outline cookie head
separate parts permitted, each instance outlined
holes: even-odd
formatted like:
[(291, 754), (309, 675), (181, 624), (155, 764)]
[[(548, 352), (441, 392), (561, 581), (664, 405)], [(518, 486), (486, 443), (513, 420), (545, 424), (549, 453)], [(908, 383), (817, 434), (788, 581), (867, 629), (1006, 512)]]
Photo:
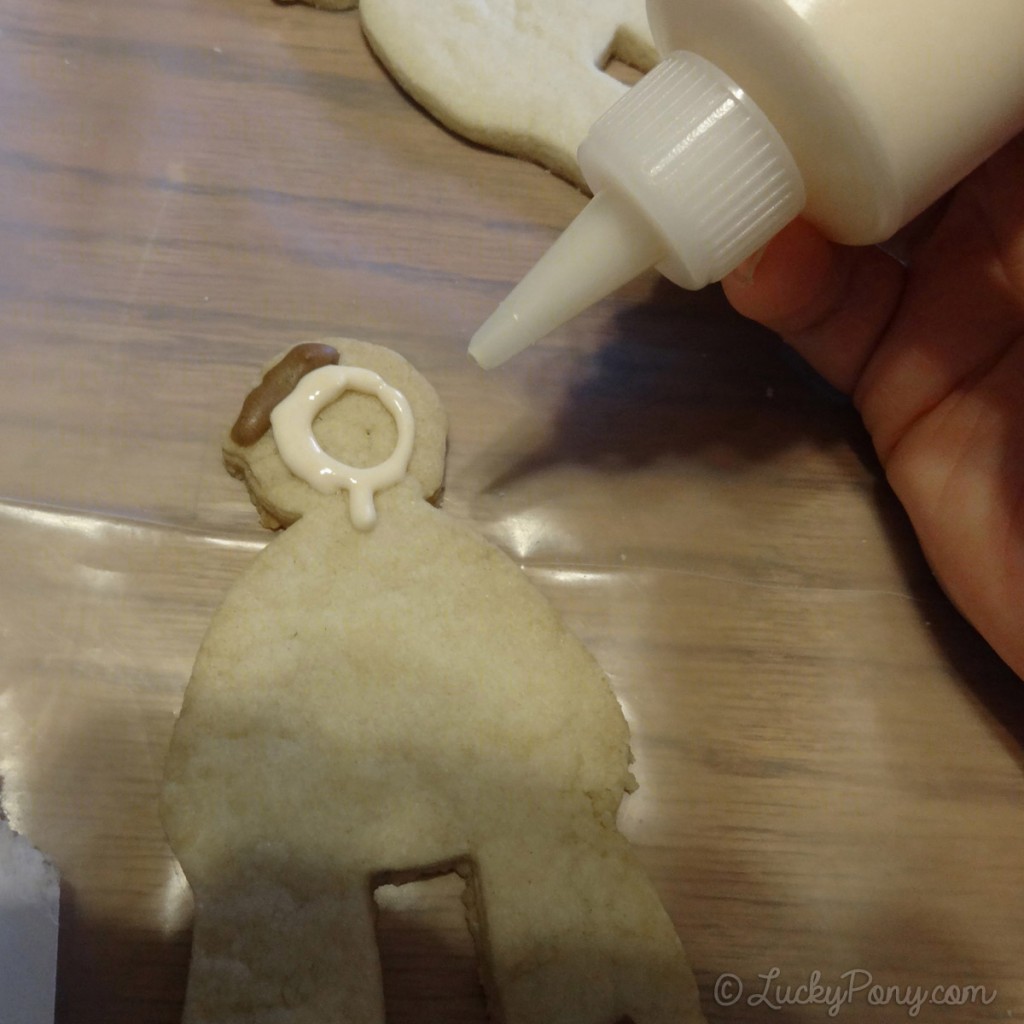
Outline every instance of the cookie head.
[(427, 501), (438, 499), (443, 481), (447, 426), (443, 407), (434, 389), (405, 359), (390, 349), (348, 339), (332, 339), (296, 346), (266, 367), (259, 383), (249, 393), (222, 449), (227, 470), (245, 481), (263, 524), (272, 528), (287, 526), (322, 502), (347, 502), (356, 529), (371, 529), (375, 518), (374, 494), (409, 479)]

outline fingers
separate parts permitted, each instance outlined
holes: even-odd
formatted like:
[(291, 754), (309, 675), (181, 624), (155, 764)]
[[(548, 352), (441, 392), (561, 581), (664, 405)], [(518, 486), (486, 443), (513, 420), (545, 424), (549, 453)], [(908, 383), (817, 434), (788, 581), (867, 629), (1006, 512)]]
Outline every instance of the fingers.
[(779, 334), (831, 383), (848, 394), (854, 393), (864, 367), (885, 333), (899, 303), (904, 281), (904, 269), (891, 257), (874, 248), (855, 249), (832, 244), (808, 223), (797, 219), (776, 236), (758, 260), (741, 267), (721, 283), (727, 297), (736, 310)]

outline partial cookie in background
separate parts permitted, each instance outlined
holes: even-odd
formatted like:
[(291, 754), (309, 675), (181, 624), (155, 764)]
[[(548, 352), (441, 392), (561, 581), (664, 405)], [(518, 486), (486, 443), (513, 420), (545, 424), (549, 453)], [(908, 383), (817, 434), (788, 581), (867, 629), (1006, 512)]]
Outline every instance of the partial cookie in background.
[[(585, 188), (575, 154), (590, 127), (629, 87), (605, 70), (614, 59), (644, 72), (653, 66), (657, 58), (646, 18), (644, 0), (430, 0), (360, 0), (362, 27), (374, 52), (405, 91), (452, 131), (478, 144), (540, 164), (581, 188)], [(309, 0), (315, 6), (341, 10), (356, 6), (355, 0)]]

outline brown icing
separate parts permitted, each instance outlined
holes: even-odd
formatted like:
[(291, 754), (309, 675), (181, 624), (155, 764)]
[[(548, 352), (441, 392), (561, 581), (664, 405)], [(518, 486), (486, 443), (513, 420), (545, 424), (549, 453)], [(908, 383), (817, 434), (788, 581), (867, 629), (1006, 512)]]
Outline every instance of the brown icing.
[(248, 394), (237, 419), (231, 429), (230, 434), (232, 441), (241, 446), (250, 446), (260, 439), (270, 427), (270, 414), (275, 407), (294, 390), (300, 380), (308, 373), (322, 366), (339, 363), (340, 353), (331, 346), (321, 343), (312, 342), (297, 345), (265, 373), (259, 385)]

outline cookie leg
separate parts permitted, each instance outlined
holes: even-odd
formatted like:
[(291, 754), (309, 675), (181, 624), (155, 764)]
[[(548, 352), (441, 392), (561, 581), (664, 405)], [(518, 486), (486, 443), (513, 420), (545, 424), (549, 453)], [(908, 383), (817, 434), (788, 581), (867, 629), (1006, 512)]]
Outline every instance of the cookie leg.
[(520, 836), (484, 848), (476, 864), (475, 896), (481, 947), (490, 978), (490, 996), (498, 1005), (500, 1018), (507, 1024), (540, 1024), (556, 1020), (563, 1024), (614, 1024), (625, 1019), (638, 1024), (680, 1024), (702, 1021), (697, 990), (676, 932), (653, 887), (635, 861), (623, 837), (596, 826), (580, 835), (555, 834), (523, 841)]
[(207, 890), (197, 897), (192, 957), (184, 1021), (189, 1024), (384, 1024), (384, 1012), (381, 975), (375, 935), (372, 894), (368, 882), (296, 888), (286, 881), (260, 880), (236, 887)]

